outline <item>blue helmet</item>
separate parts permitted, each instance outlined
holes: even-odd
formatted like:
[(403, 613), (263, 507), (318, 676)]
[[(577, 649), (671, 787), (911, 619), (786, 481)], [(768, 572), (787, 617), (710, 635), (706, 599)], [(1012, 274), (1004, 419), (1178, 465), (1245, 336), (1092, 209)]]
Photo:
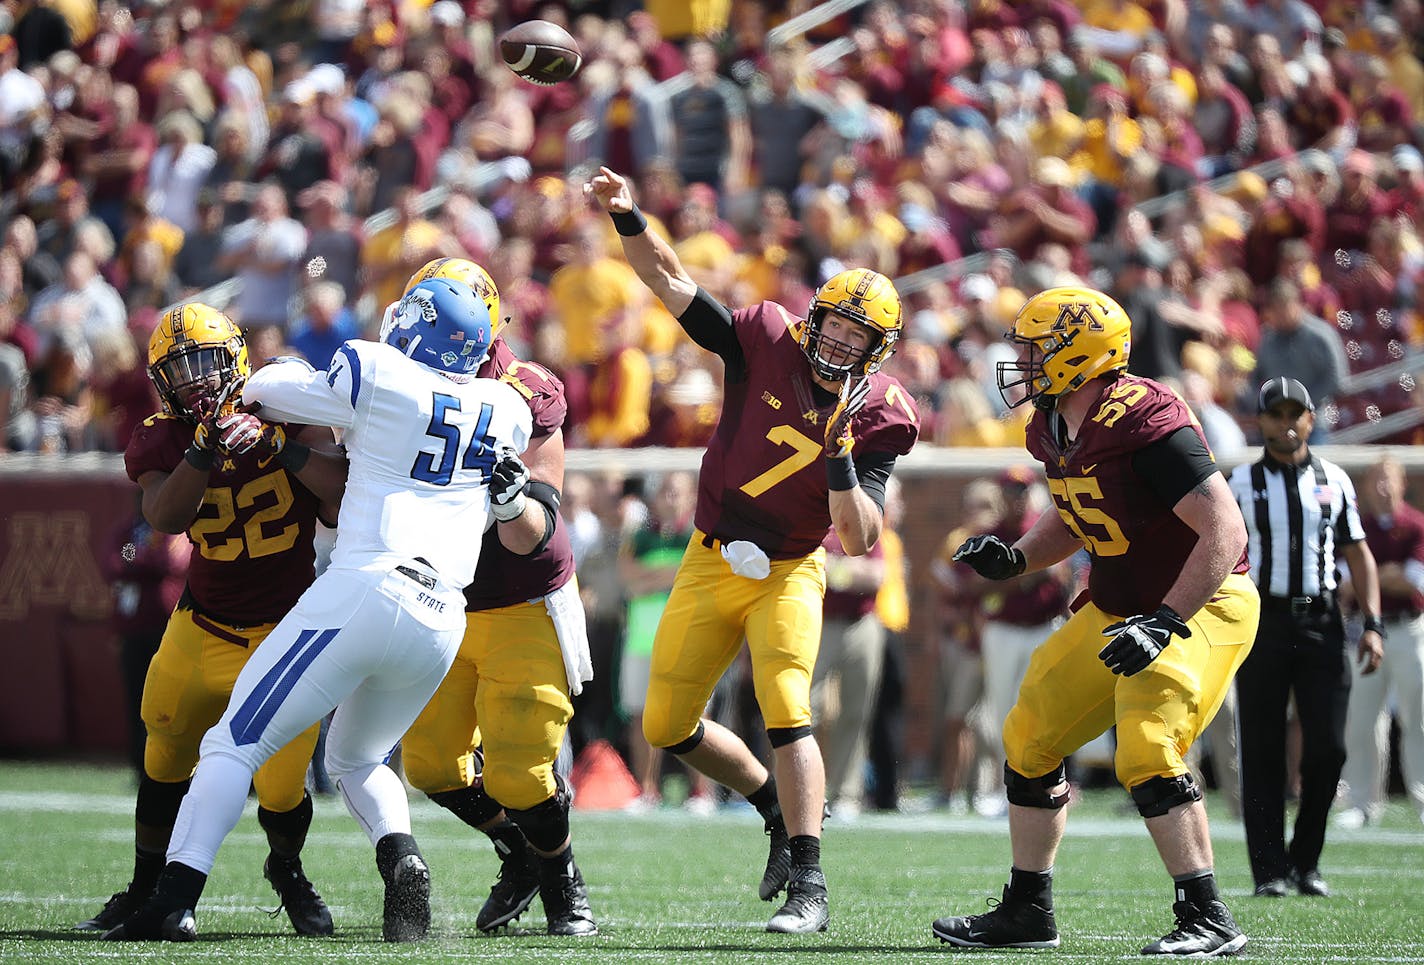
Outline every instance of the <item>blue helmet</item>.
[(434, 369), (451, 374), (473, 374), (486, 358), (493, 339), (489, 312), (482, 298), (468, 285), (451, 279), (437, 278), (421, 282), (410, 289), (396, 306), (382, 340), (412, 359)]

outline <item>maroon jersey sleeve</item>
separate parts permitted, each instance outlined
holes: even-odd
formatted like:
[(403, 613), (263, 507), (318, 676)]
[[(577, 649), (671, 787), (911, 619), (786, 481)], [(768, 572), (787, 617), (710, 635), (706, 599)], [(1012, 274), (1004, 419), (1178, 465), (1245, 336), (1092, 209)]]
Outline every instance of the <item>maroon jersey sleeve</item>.
[[(815, 393), (810, 366), (799, 345), (794, 328), (798, 320), (779, 304), (766, 302), (733, 312), (733, 324), (746, 357), (746, 378), (727, 382), (721, 418), (702, 460), (696, 526), (716, 539), (752, 541), (777, 560), (806, 555), (819, 547), (830, 525), (827, 482), (824, 461), (825, 424), (836, 402)], [(917, 433), (915, 404), (895, 379), (876, 373), (869, 398), (855, 422), (856, 451), (902, 454), (912, 446)]]
[(534, 438), (550, 435), (561, 427), (568, 413), (563, 384), (555, 375), (539, 364), (519, 360), (501, 337), (495, 341), (489, 357), (478, 373), (480, 377), (497, 379), (513, 386), (527, 402), (533, 416), (532, 434)]
[(180, 419), (164, 414), (154, 414), (136, 426), (125, 451), (125, 468), (130, 479), (136, 482), (145, 474), (152, 471), (170, 472), (182, 461), (184, 451), (192, 441), (193, 427)]
[[(572, 577), (575, 568), (571, 543), (561, 516), (555, 512), (553, 519), (554, 529), (544, 548), (529, 556), (521, 556), (510, 551), (500, 542), (497, 532), (488, 532), (483, 542), (474, 578), (465, 591), (467, 611), (479, 611), (503, 607), (539, 598), (562, 586)], [(481, 377), (496, 378), (512, 385), (528, 403), (533, 414), (533, 439), (547, 438), (562, 427), (567, 410), (563, 386), (559, 379), (540, 365), (519, 360), (501, 339), (497, 339), (489, 359), (479, 373)]]

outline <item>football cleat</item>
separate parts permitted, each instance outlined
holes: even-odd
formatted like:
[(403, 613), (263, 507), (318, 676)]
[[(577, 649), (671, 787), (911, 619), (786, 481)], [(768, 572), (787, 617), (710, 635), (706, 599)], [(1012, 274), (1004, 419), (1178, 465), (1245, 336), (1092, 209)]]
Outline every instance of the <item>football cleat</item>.
[(1053, 911), (1028, 901), (1011, 897), (1006, 885), (1002, 900), (988, 899), (991, 910), (985, 914), (937, 919), (932, 926), (933, 935), (943, 941), (959, 947), (980, 948), (1056, 948), (1060, 943)]
[(546, 916), (548, 934), (552, 935), (580, 937), (598, 935), (598, 929), (589, 905), (587, 887), (571, 855), (566, 858), (536, 858), (540, 895)]
[(102, 941), (151, 941), (190, 942), (196, 940), (197, 934), (194, 911), (190, 908), (172, 908), (155, 895), (145, 902), (133, 915), (103, 934)]
[(1285, 897), (1288, 889), (1286, 880), (1282, 878), (1272, 878), (1257, 885), (1254, 890), (1254, 895), (1258, 897)]
[(1304, 896), (1323, 897), (1329, 897), (1331, 893), (1330, 887), (1317, 870), (1302, 872), (1294, 872), (1291, 877), (1292, 882), (1300, 894)]
[(797, 867), (791, 872), (787, 885), (787, 898), (782, 906), (770, 920), (765, 928), (768, 932), (788, 934), (807, 934), (826, 931), (829, 923), (829, 910), (828, 893), (823, 872), (819, 867)]
[(759, 897), (764, 901), (771, 901), (786, 887), (790, 875), (792, 862), (789, 841), (782, 816), (778, 810), (774, 817), (766, 819), (765, 832), (769, 837), (769, 852), (765, 870), (758, 889)]
[(280, 898), (279, 907), (270, 914), (274, 917), (284, 908), (297, 934), (307, 936), (332, 936), (334, 928), (329, 908), (304, 873), (299, 856), (286, 859), (270, 854), (264, 865), (263, 874)]
[(538, 871), (527, 848), (520, 848), (503, 859), (497, 879), (477, 917), (476, 924), (480, 931), (489, 932), (516, 920), (528, 907), (541, 890)]
[(430, 890), (430, 871), (420, 854), (406, 854), (396, 861), (385, 887), (383, 918), (383, 936), (386, 942), (406, 942), (422, 940), (428, 933), (431, 917), (429, 900)]
[(126, 889), (112, 895), (100, 912), (91, 918), (75, 925), (75, 930), (107, 932), (123, 922), (138, 910), (152, 892), (151, 888), (140, 894), (131, 882)]
[(1248, 940), (1238, 927), (1226, 906), (1221, 901), (1213, 900), (1200, 907), (1188, 901), (1176, 901), (1172, 908), (1177, 921), (1174, 930), (1141, 950), (1143, 955), (1174, 955), (1188, 957), (1211, 957), (1233, 955), (1246, 945)]

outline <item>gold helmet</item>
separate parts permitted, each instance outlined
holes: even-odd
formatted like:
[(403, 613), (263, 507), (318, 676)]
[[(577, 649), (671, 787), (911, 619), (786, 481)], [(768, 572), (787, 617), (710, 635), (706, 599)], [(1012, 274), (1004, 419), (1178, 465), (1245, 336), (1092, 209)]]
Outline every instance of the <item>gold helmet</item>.
[[(901, 300), (889, 278), (870, 269), (850, 269), (836, 274), (819, 287), (813, 297), (805, 324), (801, 326), (799, 342), (817, 375), (827, 380), (839, 380), (857, 369), (865, 376), (876, 372), (893, 353), (902, 328)], [(858, 358), (853, 347), (823, 334), (822, 327), (825, 316), (829, 311), (869, 329), (873, 337)], [(833, 361), (841, 358), (849, 358), (844, 362)]]
[(243, 334), (226, 314), (202, 303), (188, 303), (174, 308), (164, 314), (150, 337), (148, 356), (148, 373), (157, 389), (165, 412), (196, 422), (207, 414), (204, 410), (216, 402), (225, 408), (234, 407), (250, 372), (249, 354)]
[(495, 282), (483, 267), (471, 260), (462, 258), (438, 258), (428, 262), (411, 276), (402, 295), (406, 295), (420, 282), (441, 278), (462, 282), (474, 290), (488, 308), (494, 338), (498, 336), (509, 319), (500, 317), (500, 296)]
[(1120, 305), (1104, 293), (1084, 287), (1062, 287), (1045, 290), (1029, 299), (1019, 312), (1007, 337), (1016, 345), (1027, 347), (1026, 358), (1022, 348), (1017, 361), (997, 363), (997, 377), (1001, 395), (1011, 408), (1031, 399), (1040, 409), (1051, 409), (1057, 397), (1080, 387), (1091, 379), (1127, 367), (1130, 353), (1131, 321)]

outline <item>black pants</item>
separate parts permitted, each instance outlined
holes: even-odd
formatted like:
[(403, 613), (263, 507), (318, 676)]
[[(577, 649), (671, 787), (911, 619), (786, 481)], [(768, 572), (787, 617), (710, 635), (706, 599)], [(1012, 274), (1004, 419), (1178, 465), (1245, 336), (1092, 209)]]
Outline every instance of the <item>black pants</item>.
[[(1341, 619), (1337, 610), (1302, 617), (1264, 607), (1254, 647), (1237, 674), (1243, 814), (1250, 861), (1256, 884), (1287, 876), (1290, 871), (1316, 871), (1323, 846), (1329, 809), (1335, 796), (1345, 756), (1344, 731), (1351, 678)], [(1284, 842), (1286, 767), (1286, 709), (1293, 692), (1302, 733), (1301, 787), (1299, 808), (1289, 849)]]

